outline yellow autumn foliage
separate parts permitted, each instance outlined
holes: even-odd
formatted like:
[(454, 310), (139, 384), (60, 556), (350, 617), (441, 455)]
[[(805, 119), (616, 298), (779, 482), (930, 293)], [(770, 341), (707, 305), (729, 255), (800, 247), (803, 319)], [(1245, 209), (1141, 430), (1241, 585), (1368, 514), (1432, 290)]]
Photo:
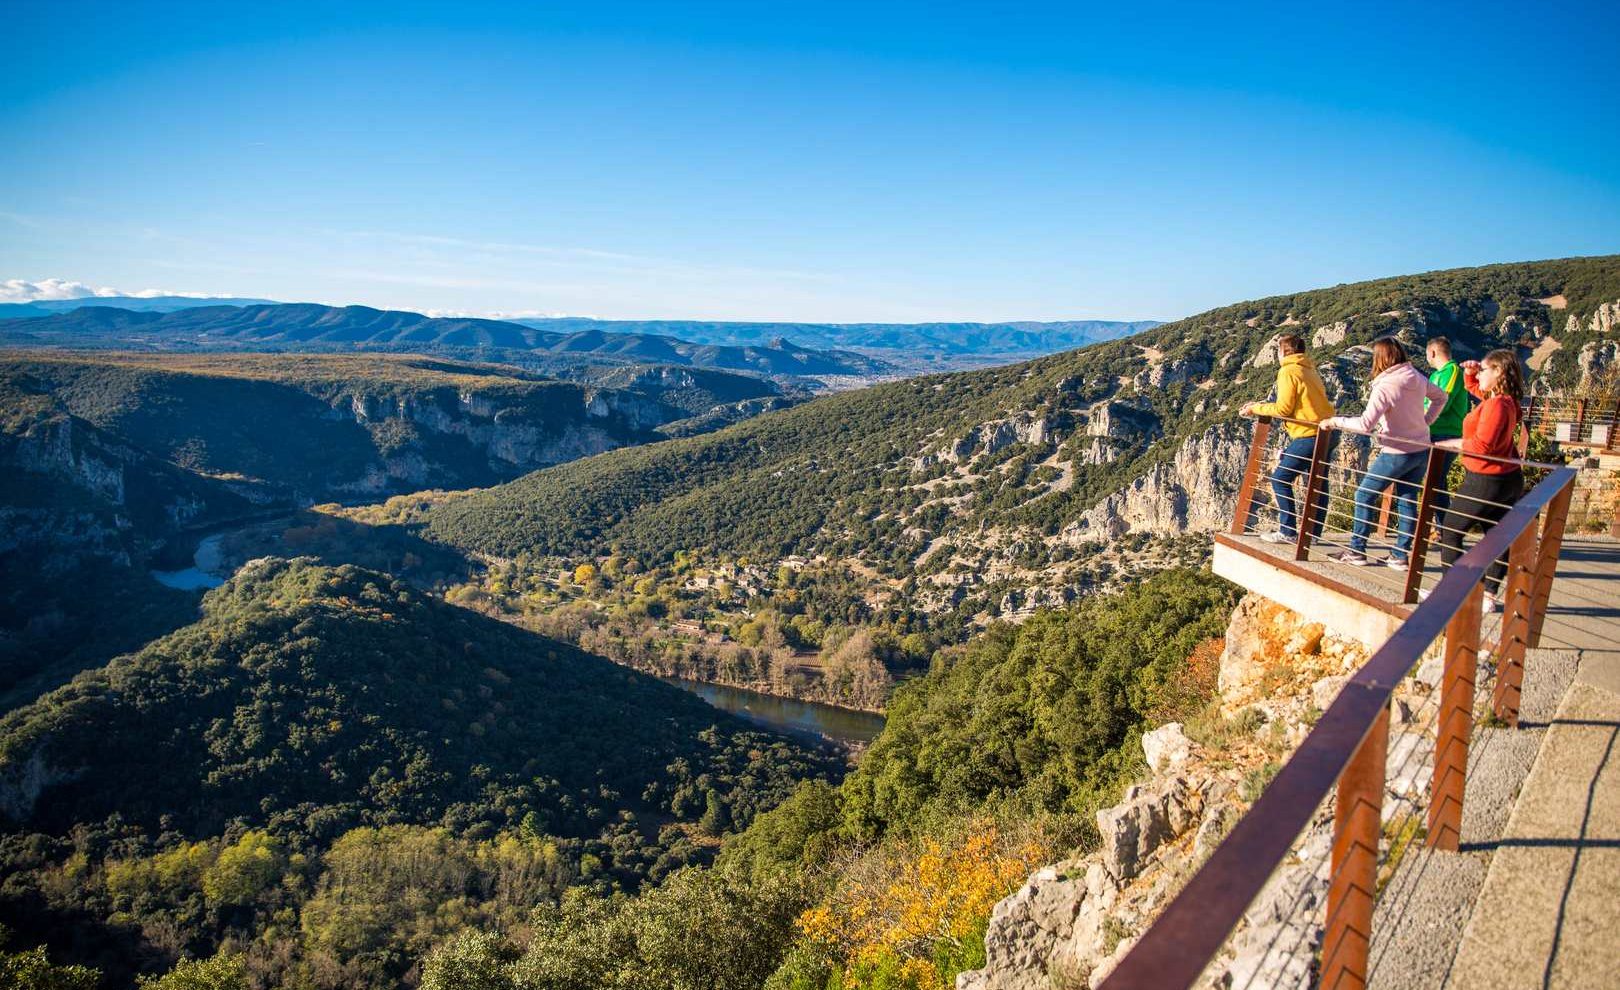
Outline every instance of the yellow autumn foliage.
[(897, 973), (919, 987), (940, 986), (943, 976), (934, 965), (942, 950), (959, 950), (966, 939), (981, 937), (984, 924), (995, 904), (1013, 890), (1048, 857), (1049, 847), (1037, 838), (1008, 836), (990, 820), (976, 820), (947, 838), (925, 837), (915, 841), (866, 851), (842, 864), (835, 890), (827, 899), (802, 913), (796, 923), (806, 939), (853, 972), (879, 966), (886, 960), (898, 960)]

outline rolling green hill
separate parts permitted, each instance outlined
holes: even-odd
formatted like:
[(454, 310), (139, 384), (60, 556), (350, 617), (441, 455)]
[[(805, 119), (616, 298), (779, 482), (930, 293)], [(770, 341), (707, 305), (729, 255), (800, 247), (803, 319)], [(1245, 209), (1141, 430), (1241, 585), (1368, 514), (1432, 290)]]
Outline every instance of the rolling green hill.
[[(832, 761), (746, 727), (687, 693), (565, 646), (438, 602), (376, 572), (267, 558), (207, 595), (201, 620), (0, 719), (0, 807), (10, 824), (52, 833), (117, 813), (125, 822), (156, 828), (161, 820), (191, 836), (216, 834), (235, 820), (312, 838), (339, 828), (403, 821), (441, 824), (459, 830), (516, 828), (532, 811), (551, 834), (589, 836), (610, 824), (621, 809), (658, 819), (695, 821), (703, 812), (706, 790), (718, 790), (741, 822), (798, 777), (828, 771)], [(684, 793), (701, 776), (705, 793)]]
[[(837, 780), (843, 765), (833, 754), (748, 727), (686, 692), (577, 650), (437, 601), (377, 572), (265, 557), (207, 595), (201, 619), (0, 718), (0, 921), (32, 939), (79, 945), (77, 956), (119, 976), (169, 960), (180, 949), (208, 956), (223, 943), (281, 945), (258, 961), (278, 986), (327, 966), (321, 985), (394, 986), (431, 942), (477, 919), (516, 923), (572, 886), (628, 890), (713, 854), (719, 837), (780, 802), (802, 780)], [(64, 887), (56, 862), (77, 847), (90, 855)]]
[(1465, 354), (1501, 344), (1529, 350), (1620, 296), (1620, 256), (1453, 269), (1237, 303), (1112, 342), (998, 369), (911, 379), (820, 399), (697, 438), (617, 452), (538, 472), (440, 508), (427, 528), (439, 540), (492, 554), (584, 554), (605, 546), (656, 559), (696, 547), (768, 560), (790, 554), (855, 558), (895, 578), (963, 572), (1018, 575), (1049, 582), (1086, 544), (1134, 531), (1162, 534), (1206, 527), (1223, 512), (1248, 427), (1234, 422), (1237, 405), (1270, 391), (1275, 357), (1269, 343), (1281, 328), (1302, 331), (1342, 404), (1358, 408), (1371, 339), (1394, 333), (1416, 348), (1430, 335), (1448, 334)]

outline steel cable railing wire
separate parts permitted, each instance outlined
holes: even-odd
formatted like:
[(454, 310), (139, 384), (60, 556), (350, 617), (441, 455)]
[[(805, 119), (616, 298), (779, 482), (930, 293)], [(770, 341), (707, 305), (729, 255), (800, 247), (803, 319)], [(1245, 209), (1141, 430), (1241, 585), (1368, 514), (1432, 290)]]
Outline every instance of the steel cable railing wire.
[[(1418, 781), (1399, 792), (1390, 791), (1389, 782), (1402, 782), (1416, 760), (1428, 761), (1433, 755), (1420, 745), (1406, 745), (1406, 739), (1435, 737), (1440, 711), (1441, 691), (1439, 685), (1430, 685), (1423, 693), (1423, 700), (1398, 731), (1390, 737), (1387, 753), (1405, 752), (1399, 764), (1386, 768), (1385, 801), (1392, 795), (1406, 809), (1382, 820), (1380, 832), (1393, 843), (1399, 841), (1403, 863), (1407, 852), (1426, 836), (1427, 814), (1423, 804), (1425, 795), (1432, 799), (1431, 789)], [(1326, 929), (1334, 918), (1328, 917), (1317, 927), (1297, 925), (1299, 910), (1313, 886), (1312, 881), (1323, 858), (1318, 856), (1309, 872), (1302, 877), (1300, 888), (1263, 954), (1255, 963), (1246, 986), (1263, 973), (1276, 950), (1277, 941), (1289, 928), (1297, 929), (1295, 938), (1279, 958), (1290, 958), (1297, 954), (1309, 934)], [(1393, 844), (1386, 854), (1380, 854), (1378, 902), (1405, 905), (1426, 874), (1432, 857), (1423, 854), (1417, 869), (1400, 874), (1398, 862), (1394, 868), (1388, 865), (1394, 850)], [(1394, 940), (1386, 937), (1380, 944), (1378, 957), (1369, 968), (1369, 977), (1382, 961)], [(1407, 915), (1404, 907), (1385, 921), (1392, 931), (1398, 928)], [(1465, 771), (1465, 783), (1475, 778), (1482, 763), (1477, 758), (1474, 767)], [(1397, 882), (1404, 875), (1405, 880), (1393, 889), (1382, 885)]]
[[(1418, 609), (1350, 680), (1355, 691), (1344, 691), (1251, 811), (1124, 960), (1109, 981), (1110, 986), (1184, 986), (1193, 982), (1273, 868), (1259, 875), (1245, 865), (1252, 862), (1276, 863), (1285, 854), (1340, 774), (1349, 767), (1360, 740), (1377, 706), (1387, 705), (1396, 681), (1403, 679), (1468, 594), (1474, 593), (1495, 556), (1535, 521), (1541, 509), (1566, 489), (1574, 473), (1566, 468), (1535, 487), (1509, 515), (1460, 559), (1466, 578), (1454, 568), (1442, 576), (1430, 601)], [(1427, 707), (1405, 732), (1412, 735), (1429, 724)], [(1307, 794), (1313, 795), (1310, 813), (1289, 812)], [(1409, 751), (1396, 766), (1407, 770), (1415, 757), (1399, 738), (1396, 743)]]
[[(1391, 734), (1386, 752), (1398, 752), (1406, 739), (1428, 737), (1430, 728), (1438, 724), (1439, 706), (1439, 691), (1431, 685), (1419, 707), (1400, 731)], [(1384, 802), (1389, 802), (1389, 781), (1401, 779), (1416, 758), (1423, 754), (1422, 746), (1406, 747), (1406, 754), (1399, 765), (1391, 771), (1386, 765)], [(1420, 813), (1414, 810), (1397, 817), (1381, 820), (1380, 835), (1388, 835), (1392, 823), (1398, 823), (1394, 831), (1397, 836), (1408, 830), (1408, 826)], [(1278, 935), (1292, 926), (1298, 929), (1295, 939), (1283, 954), (1282, 958), (1292, 958), (1304, 943), (1306, 936), (1312, 933), (1314, 927), (1307, 925), (1290, 925), (1285, 923), (1279, 927)], [(1264, 962), (1269, 959), (1277, 937), (1275, 935), (1250, 978), (1250, 983), (1264, 968)], [(1423, 790), (1420, 785), (1418, 795), (1412, 798), (1402, 797), (1402, 801), (1416, 807)], [(1297, 920), (1292, 916), (1303, 902), (1303, 896), (1294, 901), (1288, 921)], [(1335, 918), (1331, 915), (1324, 918), (1320, 930), (1325, 931)], [(1429, 707), (1431, 700), (1434, 704), (1433, 716), (1420, 717)], [(1308, 892), (1310, 886), (1309, 880), (1315, 876), (1314, 871), (1302, 885)], [(1407, 836), (1408, 844), (1415, 839), (1415, 833)], [(1332, 844), (1330, 840), (1326, 856), (1330, 855)], [(1333, 875), (1329, 874), (1328, 883), (1332, 883)]]

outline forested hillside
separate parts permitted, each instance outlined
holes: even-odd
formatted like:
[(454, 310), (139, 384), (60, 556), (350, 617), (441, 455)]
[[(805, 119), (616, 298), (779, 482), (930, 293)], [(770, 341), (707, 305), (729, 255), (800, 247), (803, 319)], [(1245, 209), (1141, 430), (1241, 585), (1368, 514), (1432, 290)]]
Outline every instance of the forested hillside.
[[(1529, 353), (1543, 341), (1587, 325), (1604, 303), (1620, 299), (1620, 257), (1602, 257), (1464, 269), (1355, 284), (1231, 305), (1120, 340), (994, 370), (917, 378), (824, 398), (703, 437), (621, 452), (539, 472), (434, 512), (428, 531), (447, 542), (493, 554), (580, 554), (605, 545), (658, 559), (695, 547), (765, 559), (791, 554), (854, 558), (893, 577), (942, 575), (954, 570), (1040, 574), (1050, 587), (1085, 543), (1131, 530), (1177, 532), (1221, 491), (1195, 490), (1234, 483), (1211, 454), (1230, 442), (1237, 405), (1270, 391), (1275, 354), (1269, 343), (1281, 328), (1304, 333), (1333, 390), (1348, 407), (1358, 407), (1370, 340), (1395, 333), (1417, 349), (1429, 335), (1449, 334), (1465, 354), (1501, 344)], [(1158, 518), (1134, 519), (1104, 499), (1162, 465), (1175, 474), (1152, 482), (1165, 503)]]
[(223, 944), (248, 945), (257, 971), (272, 982), (378, 986), (398, 978), (432, 942), (466, 924), (516, 919), (575, 885), (605, 893), (707, 858), (717, 838), (782, 800), (800, 780), (836, 778), (840, 764), (830, 756), (748, 728), (685, 692), (570, 648), (440, 603), (374, 571), (268, 558), (208, 595), (201, 620), (0, 718), (0, 920), (32, 938), (92, 947), (88, 960), (115, 972), (163, 964), (182, 950), (207, 955)]
[(1188, 718), (1204, 709), (1213, 689), (1213, 667), (1189, 663), (1224, 627), (1234, 599), (1233, 589), (1207, 573), (1167, 572), (1121, 595), (1097, 596), (1072, 609), (1046, 612), (1020, 626), (999, 626), (967, 648), (939, 653), (929, 673), (901, 689), (883, 736), (841, 787), (806, 782), (788, 801), (727, 842), (715, 869), (678, 875), (661, 887), (620, 903), (571, 897), (539, 912), (528, 929), (467, 931), (441, 943), (423, 964), (423, 987), (492, 990), (606, 987), (688, 990), (826, 990), (831, 987), (936, 990), (954, 985), (955, 973), (984, 965), (983, 933), (992, 906), (1058, 852), (1096, 844), (1093, 812), (1140, 768), (1139, 732), (1147, 718)]

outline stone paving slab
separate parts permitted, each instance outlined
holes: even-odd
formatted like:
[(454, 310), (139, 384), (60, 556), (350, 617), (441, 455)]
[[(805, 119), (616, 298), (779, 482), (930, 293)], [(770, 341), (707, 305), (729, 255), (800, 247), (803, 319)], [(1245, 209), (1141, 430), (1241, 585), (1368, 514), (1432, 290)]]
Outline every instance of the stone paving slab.
[[(1374, 941), (1369, 960), (1369, 986), (1375, 990), (1440, 990), (1444, 985), (1491, 862), (1492, 851), (1506, 831), (1509, 817), (1546, 734), (1545, 728), (1484, 728), (1477, 732), (1470, 748), (1460, 852), (1432, 852), (1425, 849), (1408, 852), (1382, 892), (1373, 923)], [(1522, 714), (1527, 725), (1545, 724), (1552, 719), (1576, 676), (1579, 655), (1571, 651), (1535, 650), (1527, 655)]]
[(1546, 737), (1492, 860), (1447, 985), (1458, 990), (1514, 990), (1536, 988), (1611, 990), (1620, 984), (1620, 689), (1620, 656), (1604, 652), (1583, 656), (1582, 668), (1546, 732)]

